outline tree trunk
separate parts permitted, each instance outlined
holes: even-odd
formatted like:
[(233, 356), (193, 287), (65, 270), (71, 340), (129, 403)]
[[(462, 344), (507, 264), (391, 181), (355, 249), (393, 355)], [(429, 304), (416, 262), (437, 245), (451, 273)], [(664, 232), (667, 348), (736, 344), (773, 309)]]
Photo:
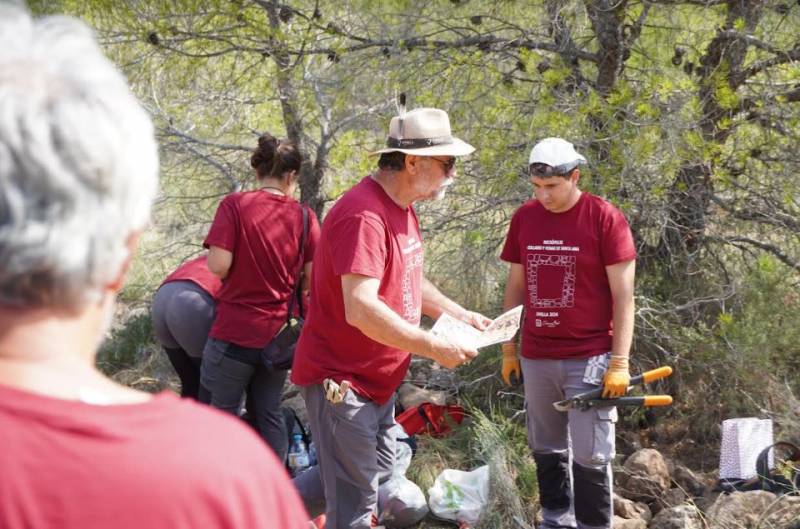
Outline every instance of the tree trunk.
[[(730, 127), (720, 127), (721, 120), (733, 118), (736, 109), (731, 105), (720, 101), (719, 94), (721, 85), (734, 94), (742, 78), (737, 74), (742, 68), (747, 50), (747, 43), (729, 32), (741, 21), (745, 22), (743, 32), (753, 32), (761, 18), (765, 2), (749, 0), (728, 0), (728, 12), (725, 26), (719, 29), (701, 60), (699, 88), (699, 97), (702, 102), (703, 113), (698, 122), (700, 132), (704, 141), (717, 146), (723, 145), (730, 133)], [(670, 207), (657, 252), (658, 258), (667, 262), (674, 278), (686, 278), (690, 272), (686, 267), (703, 243), (707, 223), (706, 219), (713, 192), (715, 159), (706, 160), (686, 160), (678, 170), (667, 198)], [(707, 153), (716, 149), (705, 149)]]
[[(327, 148), (318, 149), (316, 160), (312, 160), (306, 146), (304, 125), (300, 116), (298, 99), (292, 76), (294, 65), (283, 43), (271, 35), (269, 41), (270, 53), (277, 67), (276, 82), (288, 139), (296, 145), (302, 154), (302, 161), (299, 179), (301, 194), (301, 202), (308, 203), (320, 219), (324, 203), (321, 193), (321, 184), (326, 165)], [(281, 23), (278, 11), (279, 6), (270, 2), (260, 3), (267, 11), (271, 29), (276, 32)]]

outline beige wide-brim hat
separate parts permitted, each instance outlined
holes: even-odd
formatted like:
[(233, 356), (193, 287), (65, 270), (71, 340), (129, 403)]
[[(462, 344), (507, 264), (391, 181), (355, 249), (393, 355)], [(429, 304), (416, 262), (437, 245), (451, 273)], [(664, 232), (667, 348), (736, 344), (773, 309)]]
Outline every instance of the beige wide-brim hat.
[(369, 153), (372, 156), (390, 152), (400, 152), (422, 156), (463, 156), (471, 153), (476, 149), (462, 140), (452, 136), (448, 114), (443, 110), (432, 108), (418, 108), (408, 112), (402, 117), (396, 116), (391, 119), (388, 138), (385, 148)]

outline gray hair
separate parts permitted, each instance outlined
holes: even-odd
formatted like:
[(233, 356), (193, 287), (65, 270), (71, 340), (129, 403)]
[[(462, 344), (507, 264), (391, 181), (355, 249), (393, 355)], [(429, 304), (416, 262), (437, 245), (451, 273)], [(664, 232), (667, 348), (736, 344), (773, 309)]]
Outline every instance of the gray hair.
[(158, 157), (151, 120), (129, 89), (124, 77), (100, 50), (89, 27), (69, 17), (33, 18), (19, 7), (0, 5), (0, 202), (0, 305), (28, 308), (75, 308), (101, 297), (104, 287), (116, 280), (129, 256), (128, 239), (146, 226), (157, 187)]

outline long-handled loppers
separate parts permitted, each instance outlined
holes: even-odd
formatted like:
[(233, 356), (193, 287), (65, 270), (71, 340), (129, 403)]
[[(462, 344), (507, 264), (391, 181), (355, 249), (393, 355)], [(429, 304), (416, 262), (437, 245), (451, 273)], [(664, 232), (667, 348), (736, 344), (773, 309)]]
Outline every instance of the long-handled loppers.
[[(673, 398), (669, 395), (626, 396), (614, 398), (601, 398), (603, 389), (602, 386), (596, 389), (576, 395), (572, 398), (552, 403), (556, 410), (563, 412), (573, 409), (585, 410), (594, 407), (627, 406), (667, 406), (672, 404)], [(646, 383), (670, 376), (674, 370), (669, 366), (662, 366), (631, 378), (630, 382), (631, 386), (642, 383)]]

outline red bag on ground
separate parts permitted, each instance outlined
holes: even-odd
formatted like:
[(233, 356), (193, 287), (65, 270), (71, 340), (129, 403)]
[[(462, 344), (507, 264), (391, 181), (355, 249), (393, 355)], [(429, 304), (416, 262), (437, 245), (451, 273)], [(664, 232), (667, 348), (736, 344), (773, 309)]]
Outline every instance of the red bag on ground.
[(427, 434), (436, 437), (444, 436), (451, 431), (451, 425), (459, 425), (464, 419), (464, 409), (457, 405), (437, 405), (429, 402), (425, 402), (402, 412), (395, 417), (396, 422), (401, 425), (408, 435)]

